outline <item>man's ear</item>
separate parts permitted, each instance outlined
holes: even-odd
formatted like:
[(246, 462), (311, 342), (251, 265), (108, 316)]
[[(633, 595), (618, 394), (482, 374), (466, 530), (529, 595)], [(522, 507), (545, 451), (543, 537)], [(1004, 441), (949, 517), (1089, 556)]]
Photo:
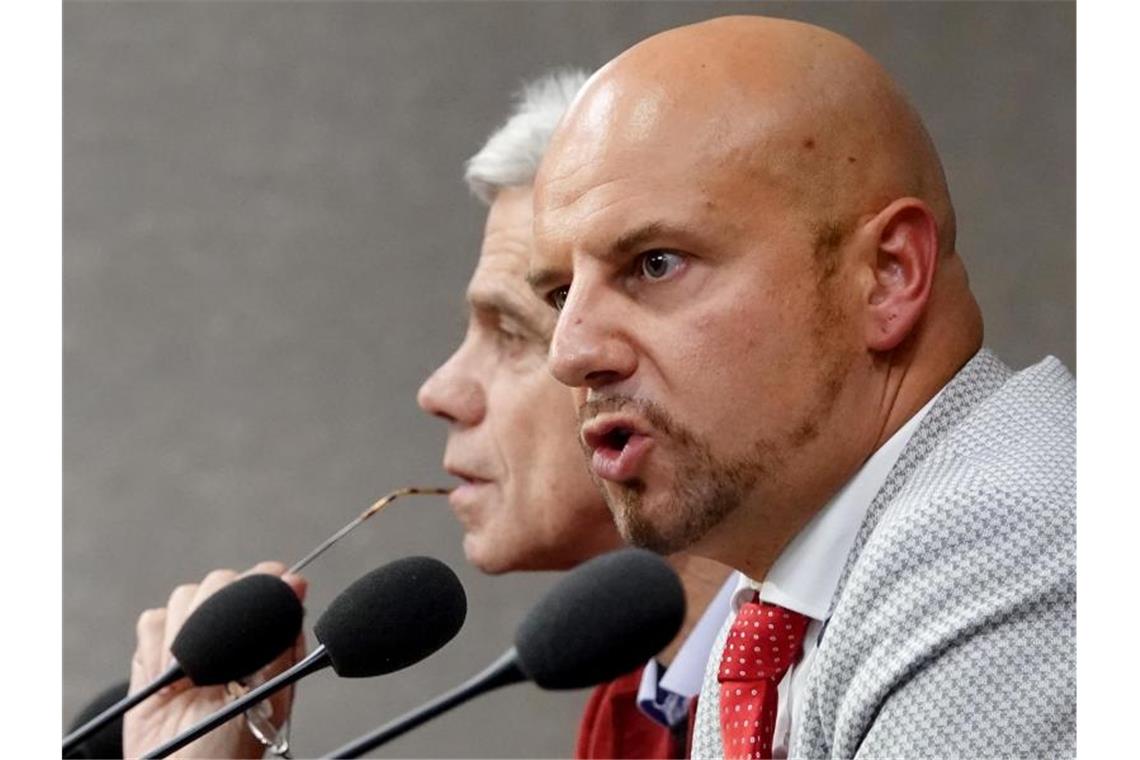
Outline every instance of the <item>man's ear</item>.
[(891, 351), (910, 335), (926, 310), (938, 259), (938, 232), (934, 215), (926, 204), (916, 198), (902, 198), (894, 201), (867, 223), (866, 228), (873, 236), (877, 244), (871, 286), (864, 305), (865, 318), (865, 339), (869, 348), (876, 351)]

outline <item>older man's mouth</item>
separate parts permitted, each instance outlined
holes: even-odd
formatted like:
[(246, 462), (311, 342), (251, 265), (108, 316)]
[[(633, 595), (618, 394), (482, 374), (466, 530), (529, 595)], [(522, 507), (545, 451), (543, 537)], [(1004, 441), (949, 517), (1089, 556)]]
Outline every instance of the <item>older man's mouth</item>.
[(451, 491), (448, 498), (453, 507), (458, 507), (468, 504), (475, 496), (479, 490), (493, 483), (493, 481), (457, 467), (445, 465), (445, 470), (451, 475), (461, 481), (459, 485), (455, 486)]
[(591, 468), (598, 477), (608, 481), (619, 482), (629, 481), (637, 475), (654, 442), (653, 438), (648, 434), (648, 428), (639, 420), (623, 415), (602, 414), (596, 417), (582, 427), (581, 435), (584, 445), (591, 454)]

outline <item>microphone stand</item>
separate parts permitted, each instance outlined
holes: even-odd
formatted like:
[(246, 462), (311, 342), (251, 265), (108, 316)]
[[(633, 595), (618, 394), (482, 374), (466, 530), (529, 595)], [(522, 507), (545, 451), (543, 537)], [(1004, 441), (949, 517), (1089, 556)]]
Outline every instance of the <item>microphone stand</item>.
[(450, 691), (377, 729), (373, 732), (357, 739), (333, 752), (329, 758), (355, 758), (368, 751), (399, 736), (429, 720), (485, 692), (504, 686), (529, 680), (520, 668), (516, 649), (512, 647), (486, 669)]
[(323, 644), (317, 647), (304, 659), (272, 679), (264, 683), (179, 735), (147, 753), (144, 758), (164, 758), (243, 712), (251, 705), (257, 703), (305, 676), (331, 665), (331, 660)]
[(66, 736), (62, 744), (62, 754), (67, 755), (86, 739), (138, 704), (157, 692), (184, 677), (185, 673), (178, 663), (174, 662), (169, 669), (151, 683), (139, 691), (124, 697)]

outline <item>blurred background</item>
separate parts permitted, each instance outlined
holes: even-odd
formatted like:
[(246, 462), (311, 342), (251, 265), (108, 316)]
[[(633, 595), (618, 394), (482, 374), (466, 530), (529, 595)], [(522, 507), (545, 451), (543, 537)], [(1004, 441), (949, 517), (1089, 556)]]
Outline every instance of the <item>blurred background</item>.
[[(439, 482), (444, 426), (417, 410), (413, 398), (420, 381), (451, 352), (463, 333), (463, 288), (477, 257), (485, 210), (461, 183), (463, 162), (502, 121), (518, 84), (556, 65), (597, 67), (633, 43), (661, 29), (723, 14), (756, 13), (803, 19), (848, 35), (879, 58), (911, 95), (941, 151), (958, 212), (959, 244), (986, 318), (987, 343), (1016, 368), (1056, 354), (1075, 372), (1075, 11), (1072, 3), (615, 3), (67, 2), (64, 7), (64, 648), (63, 721), (101, 689), (128, 675), (137, 614), (215, 567), (245, 568), (264, 558), (292, 562), (382, 494), (403, 484)], [(292, 738), (298, 757), (325, 753), (467, 677), (504, 650), (525, 611), (555, 579), (547, 573), (487, 578), (464, 564), (459, 527), (442, 498), (404, 499), (308, 568), (310, 621), (345, 585), (370, 568), (408, 554), (430, 554), (454, 566), (469, 591), (468, 624), (449, 648), (408, 670), (373, 681), (338, 681), (329, 671), (301, 683)], [(551, 694), (517, 686), (484, 697), (386, 746), (378, 756), (569, 756), (585, 692)]]

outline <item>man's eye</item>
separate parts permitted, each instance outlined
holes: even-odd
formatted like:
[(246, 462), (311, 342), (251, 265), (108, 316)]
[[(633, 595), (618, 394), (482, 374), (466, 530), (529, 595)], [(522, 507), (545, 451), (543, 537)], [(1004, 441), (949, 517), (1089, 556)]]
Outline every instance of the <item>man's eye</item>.
[(640, 272), (647, 280), (661, 280), (673, 275), (684, 262), (682, 255), (666, 250), (654, 250), (642, 254), (639, 262)]
[(500, 328), (495, 332), (501, 341), (509, 343), (521, 342), (526, 340), (525, 336), (519, 333)]
[(550, 291), (547, 296), (547, 301), (555, 310), (560, 312), (564, 306), (568, 295), (569, 287), (563, 286)]

